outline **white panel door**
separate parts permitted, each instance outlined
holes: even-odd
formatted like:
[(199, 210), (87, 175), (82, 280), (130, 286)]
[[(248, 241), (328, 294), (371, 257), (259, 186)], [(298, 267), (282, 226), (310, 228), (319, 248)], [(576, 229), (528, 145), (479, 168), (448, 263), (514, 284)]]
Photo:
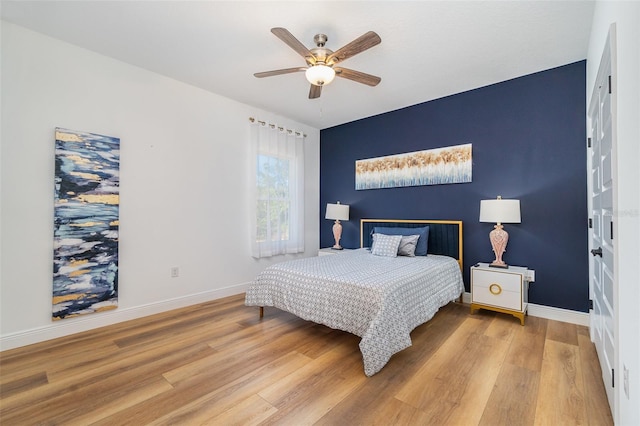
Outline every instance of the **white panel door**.
[(591, 190), (590, 209), (590, 216), (592, 223), (590, 230), (591, 250), (591, 266), (590, 295), (593, 302), (593, 309), (590, 314), (591, 336), (594, 342), (600, 363), (605, 387), (610, 407), (614, 411), (614, 397), (615, 364), (617, 347), (615, 333), (617, 320), (615, 298), (617, 294), (614, 266), (614, 224), (613, 220), (614, 204), (614, 186), (615, 182), (613, 177), (614, 129), (615, 122), (612, 109), (612, 78), (612, 44), (615, 34), (610, 32), (602, 57), (589, 109), (589, 117), (592, 149), (590, 161), (591, 165), (591, 176), (589, 186)]

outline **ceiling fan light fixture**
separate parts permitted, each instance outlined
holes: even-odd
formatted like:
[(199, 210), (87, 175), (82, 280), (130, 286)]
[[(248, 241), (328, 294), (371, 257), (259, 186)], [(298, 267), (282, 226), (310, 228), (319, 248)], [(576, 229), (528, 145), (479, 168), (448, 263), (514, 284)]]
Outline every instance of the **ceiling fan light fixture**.
[(335, 70), (331, 67), (322, 64), (318, 64), (308, 68), (305, 73), (307, 80), (312, 84), (318, 86), (322, 86), (327, 85), (331, 83), (335, 77)]

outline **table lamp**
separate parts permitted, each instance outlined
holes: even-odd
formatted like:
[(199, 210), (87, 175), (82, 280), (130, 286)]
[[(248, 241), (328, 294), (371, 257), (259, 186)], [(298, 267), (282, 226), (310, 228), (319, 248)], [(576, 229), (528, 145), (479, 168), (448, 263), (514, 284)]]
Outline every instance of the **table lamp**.
[(333, 227), (333, 233), (335, 241), (335, 245), (331, 249), (340, 250), (344, 249), (340, 246), (340, 242), (342, 231), (342, 226), (340, 222), (341, 220), (348, 221), (349, 217), (349, 205), (342, 205), (339, 201), (335, 204), (328, 203), (326, 208), (326, 212), (325, 219), (335, 220)]
[(495, 255), (495, 260), (488, 266), (503, 268), (509, 268), (502, 258), (503, 254), (506, 250), (507, 243), (509, 238), (508, 234), (503, 228), (502, 223), (521, 223), (520, 200), (504, 199), (499, 195), (496, 200), (481, 200), (479, 222), (487, 222), (496, 223), (493, 230), (489, 234), (492, 247)]

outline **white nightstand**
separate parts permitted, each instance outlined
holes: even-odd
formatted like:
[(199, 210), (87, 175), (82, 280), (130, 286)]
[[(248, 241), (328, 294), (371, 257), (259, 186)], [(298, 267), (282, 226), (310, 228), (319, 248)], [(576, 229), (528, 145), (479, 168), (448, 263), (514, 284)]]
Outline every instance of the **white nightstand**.
[(318, 255), (319, 256), (325, 256), (329, 255), (340, 254), (350, 251), (354, 249), (348, 249), (336, 250), (329, 247), (330, 248), (323, 248), (319, 250)]
[(527, 313), (528, 299), (528, 284), (534, 281), (534, 271), (524, 267), (509, 266), (509, 268), (499, 268), (491, 267), (487, 264), (481, 263), (471, 267), (471, 314), (480, 308), (510, 314), (520, 319), (521, 325), (524, 325), (525, 317)]

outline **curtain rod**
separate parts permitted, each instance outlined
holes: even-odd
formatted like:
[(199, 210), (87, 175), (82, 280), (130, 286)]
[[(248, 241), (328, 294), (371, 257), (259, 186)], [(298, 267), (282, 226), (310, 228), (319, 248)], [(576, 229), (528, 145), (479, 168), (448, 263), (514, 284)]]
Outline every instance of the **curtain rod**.
[[(252, 123), (257, 123), (263, 126), (268, 125), (270, 128), (275, 129), (277, 125), (270, 123), (268, 123), (264, 121), (258, 120), (253, 117), (249, 117), (249, 121)], [(279, 126), (276, 128), (280, 131), (287, 131), (287, 133), (291, 134), (295, 133), (296, 136), (301, 136), (306, 138), (308, 136), (307, 135), (301, 132), (292, 130), (290, 129), (286, 129), (283, 127)]]

